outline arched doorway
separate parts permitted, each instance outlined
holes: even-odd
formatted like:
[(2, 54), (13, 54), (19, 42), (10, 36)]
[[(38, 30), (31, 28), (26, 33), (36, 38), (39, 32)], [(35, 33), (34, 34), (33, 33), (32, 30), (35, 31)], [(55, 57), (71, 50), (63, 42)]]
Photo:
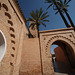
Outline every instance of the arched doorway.
[[(54, 54), (51, 53), (52, 54), (52, 62), (53, 62), (54, 72), (55, 72), (55, 75), (61, 74), (60, 75), (75, 75), (75, 71), (74, 71), (75, 70), (75, 66), (74, 63), (75, 63), (75, 56), (72, 47), (66, 42), (61, 40), (57, 40), (53, 42), (52, 45), (59, 45), (54, 49)], [(50, 50), (51, 50), (51, 49)], [(52, 52), (52, 51), (51, 52)]]
[(65, 55), (67, 56), (65, 57), (67, 61), (68, 59), (68, 63), (69, 62), (72, 69), (70, 70), (74, 70), (75, 68), (75, 33), (73, 29), (74, 28), (67, 28), (65, 29), (58, 29), (54, 30), (40, 31), (40, 37), (41, 51), (41, 60), (42, 68), (41, 66), (43, 75), (54, 75), (54, 67), (52, 61), (51, 49), (50, 49), (53, 44), (59, 45), (62, 50), (64, 54)]
[(4, 35), (0, 29), (0, 63), (3, 58), (5, 54), (6, 50), (6, 40)]

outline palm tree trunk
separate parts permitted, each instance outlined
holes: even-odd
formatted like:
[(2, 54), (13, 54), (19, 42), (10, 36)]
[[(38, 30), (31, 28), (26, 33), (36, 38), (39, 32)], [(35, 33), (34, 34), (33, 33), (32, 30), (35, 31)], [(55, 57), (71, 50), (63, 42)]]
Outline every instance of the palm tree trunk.
[(69, 20), (73, 28), (74, 26), (74, 25), (71, 19), (71, 18), (67, 12), (66, 9), (63, 9)]
[(39, 24), (37, 24), (37, 34), (39, 38)]
[(56, 2), (54, 2), (54, 4), (58, 10), (58, 11), (60, 14), (66, 26), (66, 27), (70, 27), (67, 21), (59, 8)]

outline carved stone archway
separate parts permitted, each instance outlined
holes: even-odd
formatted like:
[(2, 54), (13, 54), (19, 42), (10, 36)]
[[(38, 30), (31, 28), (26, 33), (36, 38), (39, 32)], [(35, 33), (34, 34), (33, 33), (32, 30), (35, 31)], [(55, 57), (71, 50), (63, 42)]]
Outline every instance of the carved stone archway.
[(50, 50), (51, 45), (56, 41), (58, 41), (58, 40), (63, 42), (69, 46), (69, 48), (70, 46), (73, 51), (73, 55), (75, 55), (75, 49), (74, 51), (75, 47), (75, 35), (73, 34), (75, 34), (73, 30), (73, 28), (67, 28), (65, 29), (61, 29), (46, 31), (42, 31), (40, 32), (40, 36), (41, 50), (41, 55), (42, 69), (43, 75), (54, 75), (54, 71), (52, 63), (52, 56)]

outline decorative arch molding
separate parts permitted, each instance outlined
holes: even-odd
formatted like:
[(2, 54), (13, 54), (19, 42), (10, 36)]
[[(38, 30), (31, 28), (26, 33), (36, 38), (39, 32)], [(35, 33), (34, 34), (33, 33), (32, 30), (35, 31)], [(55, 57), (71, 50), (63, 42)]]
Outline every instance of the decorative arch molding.
[[(42, 68), (41, 66), (43, 74), (44, 75), (54, 75), (54, 70), (52, 61), (52, 57), (50, 49), (52, 44), (55, 44), (53, 43), (60, 45), (62, 48), (64, 43), (66, 45), (71, 49), (68, 50), (70, 50), (68, 54), (71, 52), (72, 52), (72, 54), (71, 58), (74, 54), (75, 56), (75, 31), (74, 33), (73, 28), (66, 28), (64, 29), (59, 29), (53, 30), (41, 31), (39, 32), (40, 36), (40, 53)], [(74, 62), (73, 60), (72, 62), (70, 58), (71, 63), (72, 64), (74, 64)], [(72, 59), (74, 60), (74, 58)]]
[(68, 38), (63, 36), (57, 35), (58, 36), (54, 35), (56, 36), (51, 37), (46, 44), (45, 49), (45, 53), (47, 57), (51, 57), (50, 53), (50, 49), (49, 49), (54, 42), (59, 40), (60, 41), (67, 43), (67, 44), (73, 48), (74, 45), (75, 47), (75, 42)]
[(7, 5), (3, 3), (2, 5), (5, 10), (8, 11), (8, 9)]
[(6, 50), (6, 39), (2, 31), (0, 29), (0, 62), (1, 62), (5, 54)]
[(10, 19), (11, 19), (11, 15), (9, 13), (5, 12), (5, 16), (6, 16)]
[[(15, 34), (15, 30), (14, 25), (11, 14), (9, 11), (10, 11), (8, 6), (6, 2), (6, 4), (4, 3), (0, 3), (0, 8), (4, 9), (3, 10), (2, 12), (5, 12), (2, 14), (5, 14), (3, 15), (7, 17), (7, 18), (5, 22), (6, 22), (8, 27), (10, 31), (9, 35), (10, 33), (9, 39), (10, 37), (10, 42), (12, 45), (10, 49), (15, 51), (17, 49), (15, 47), (17, 46), (12, 46), (17, 42), (15, 41), (14, 41), (16, 37)], [(11, 54), (12, 58), (14, 56), (12, 54), (16, 55), (15, 54), (13, 51)], [(10, 63), (11, 66), (13, 64), (14, 66), (13, 62), (14, 63), (13, 61), (11, 62)], [(10, 60), (14, 60), (14, 61), (16, 60), (12, 59)], [(6, 38), (7, 40), (7, 35)], [(8, 49), (8, 44), (7, 47)], [(3, 22), (2, 23), (3, 25)], [(12, 32), (13, 32), (13, 33), (12, 34)], [(8, 42), (7, 41), (7, 43), (8, 43)], [(6, 44), (5, 43), (5, 45), (6, 45)], [(0, 53), (0, 55), (1, 55), (1, 54)]]

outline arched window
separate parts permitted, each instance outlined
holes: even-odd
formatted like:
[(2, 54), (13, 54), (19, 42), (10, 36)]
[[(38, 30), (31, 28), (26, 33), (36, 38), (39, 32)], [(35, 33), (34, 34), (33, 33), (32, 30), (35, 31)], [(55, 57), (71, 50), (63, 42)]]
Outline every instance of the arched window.
[(0, 63), (3, 58), (5, 54), (6, 50), (6, 40), (4, 35), (0, 29)]

